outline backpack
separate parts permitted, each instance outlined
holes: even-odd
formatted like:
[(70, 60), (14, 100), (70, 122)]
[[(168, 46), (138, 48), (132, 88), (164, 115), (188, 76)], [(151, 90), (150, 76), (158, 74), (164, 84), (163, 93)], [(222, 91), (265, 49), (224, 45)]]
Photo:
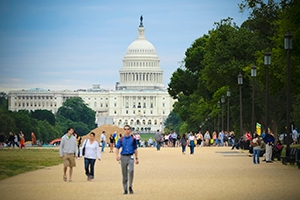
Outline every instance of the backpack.
[[(137, 146), (136, 141), (136, 140), (132, 134), (131, 137), (133, 142), (133, 146)], [(120, 139), (120, 146), (122, 146), (122, 141), (124, 140), (124, 136), (123, 135)]]
[(261, 142), (258, 138), (257, 140), (254, 144), (252, 141), (252, 146), (255, 147), (260, 145)]

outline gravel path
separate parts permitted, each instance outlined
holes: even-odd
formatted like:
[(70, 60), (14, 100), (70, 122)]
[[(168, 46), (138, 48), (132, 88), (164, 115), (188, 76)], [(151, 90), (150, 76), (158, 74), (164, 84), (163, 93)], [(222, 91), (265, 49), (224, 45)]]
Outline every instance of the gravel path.
[(107, 148), (106, 153), (102, 154), (102, 161), (96, 161), (95, 170), (95, 178), (93, 182), (87, 182), (83, 168), (83, 159), (76, 161), (78, 166), (74, 169), (73, 182), (63, 182), (62, 177), (62, 164), (57, 166), (50, 167), (35, 171), (22, 174), (0, 181), (0, 199), (5, 200), (29, 199), (31, 200), (40, 199), (44, 200), (53, 199), (85, 199), (89, 200), (98, 199), (137, 199), (141, 200), (148, 199), (188, 199), (235, 199), (233, 200), (246, 199), (252, 200), (261, 199), (267, 200), (292, 199), (300, 199), (300, 169), (289, 165), (285, 166), (277, 161), (271, 164), (263, 162), (258, 165), (254, 165), (251, 158), (248, 155), (236, 150), (231, 151), (229, 147), (203, 147), (195, 149), (195, 155), (181, 155), (181, 148), (162, 148), (159, 153), (153, 148), (139, 148), (139, 158), (140, 164), (135, 166), (135, 175), (133, 185), (135, 194), (131, 195), (123, 195), (121, 180), (121, 172), (120, 165), (115, 160), (115, 154), (109, 153)]

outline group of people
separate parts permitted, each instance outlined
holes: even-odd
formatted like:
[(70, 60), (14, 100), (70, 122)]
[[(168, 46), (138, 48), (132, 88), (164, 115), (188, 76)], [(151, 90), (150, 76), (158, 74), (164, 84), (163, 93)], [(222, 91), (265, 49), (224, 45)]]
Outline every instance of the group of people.
[[(89, 138), (83, 141), (81, 148), (78, 147), (78, 141), (74, 134), (74, 128), (70, 127), (65, 135), (61, 139), (59, 154), (63, 161), (63, 181), (67, 181), (72, 182), (73, 169), (76, 165), (76, 159), (84, 156), (84, 164), (85, 174), (88, 181), (92, 181), (94, 178), (94, 167), (96, 159), (101, 160), (101, 155), (100, 148), (98, 143), (95, 139), (95, 133), (93, 132), (89, 133)], [(122, 176), (122, 181), (124, 192), (124, 194), (134, 194), (132, 184), (133, 182), (134, 164), (139, 164), (138, 155), (138, 143), (134, 136), (131, 133), (131, 127), (128, 125), (124, 125), (124, 136), (120, 135), (115, 145), (116, 155), (116, 161), (120, 162), (121, 166)], [(103, 131), (100, 137), (100, 142), (106, 144), (105, 131)], [(69, 179), (67, 176), (68, 167), (69, 169)], [(102, 145), (102, 152), (104, 152), (104, 145)], [(114, 137), (111, 135), (112, 139)]]
[(256, 164), (260, 164), (260, 157), (266, 156), (265, 157), (264, 161), (267, 163), (273, 163), (274, 159), (274, 155), (275, 155), (282, 152), (283, 146), (280, 140), (275, 141), (275, 139), (274, 135), (270, 129), (265, 133), (261, 134), (261, 136), (255, 133), (253, 139), (252, 137), (248, 135), (250, 141), (249, 146), (249, 152), (251, 157), (252, 155), (253, 159), (253, 163)]
[(19, 148), (26, 148), (25, 141), (25, 137), (23, 132), (21, 130), (19, 134), (9, 132), (9, 137), (8, 135), (7, 141), (3, 132), (2, 134), (1, 132), (0, 137), (0, 149), (4, 148), (6, 146), (10, 147), (15, 148), (15, 146)]

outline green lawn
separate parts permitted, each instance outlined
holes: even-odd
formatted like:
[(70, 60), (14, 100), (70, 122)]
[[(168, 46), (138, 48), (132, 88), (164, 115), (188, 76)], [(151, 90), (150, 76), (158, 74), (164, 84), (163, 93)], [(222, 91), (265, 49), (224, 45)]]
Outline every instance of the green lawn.
[(144, 134), (145, 133), (141, 134), (140, 133), (141, 139), (145, 141), (145, 140), (149, 141), (148, 140), (151, 136), (154, 141), (154, 135), (156, 134), (152, 134), (146, 133)]
[(36, 149), (32, 149), (26, 148), (28, 149), (8, 149), (0, 150), (0, 180), (2, 180), (15, 175), (34, 170), (39, 169), (50, 166), (56, 165), (62, 163), (61, 158), (60, 160), (58, 149), (52, 149), (47, 148), (43, 149), (40, 148)]

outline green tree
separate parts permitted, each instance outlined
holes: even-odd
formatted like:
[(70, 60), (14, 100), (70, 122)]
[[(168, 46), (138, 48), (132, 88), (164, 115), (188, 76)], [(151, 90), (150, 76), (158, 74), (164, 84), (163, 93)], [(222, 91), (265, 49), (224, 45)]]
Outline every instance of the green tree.
[(34, 110), (36, 111), (32, 111), (31, 114), (32, 117), (38, 120), (44, 120), (48, 121), (49, 124), (54, 125), (55, 125), (55, 117), (53, 113), (51, 111), (47, 110)]
[(168, 117), (164, 123), (165, 128), (164, 132), (167, 133), (173, 131), (177, 131), (175, 132), (180, 133), (180, 127), (182, 124), (183, 123), (180, 118), (179, 115), (172, 111), (171, 111)]
[(66, 127), (72, 126), (76, 125), (77, 126), (76, 131), (80, 135), (82, 135), (88, 133), (88, 132), (96, 127), (95, 122), (95, 111), (88, 107), (80, 97), (75, 97), (73, 98), (67, 99), (63, 104), (58, 110), (56, 117), (57, 120), (63, 131), (64, 131), (68, 128)]

